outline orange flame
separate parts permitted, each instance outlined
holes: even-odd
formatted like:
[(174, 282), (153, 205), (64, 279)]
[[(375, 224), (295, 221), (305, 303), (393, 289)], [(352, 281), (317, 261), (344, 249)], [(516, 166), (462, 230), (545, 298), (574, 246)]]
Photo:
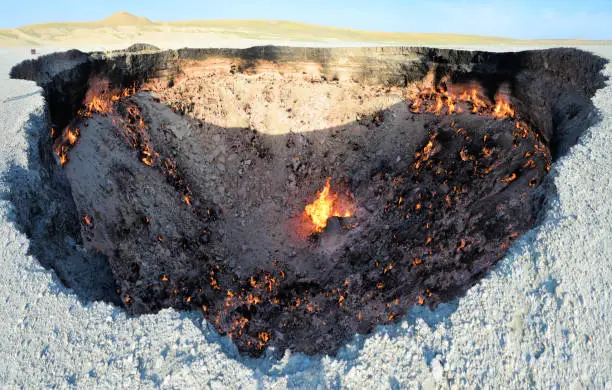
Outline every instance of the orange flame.
[[(124, 89), (120, 91), (109, 87), (110, 84), (108, 80), (93, 77), (89, 81), (89, 88), (86, 93), (83, 103), (83, 107), (77, 111), (77, 116), (81, 118), (90, 118), (93, 114), (108, 115), (113, 115), (115, 112), (113, 104), (118, 101), (123, 97), (127, 97), (137, 92), (136, 86)], [(60, 164), (63, 166), (69, 161), (68, 153), (73, 146), (77, 143), (80, 133), (78, 128), (70, 129), (75, 122), (65, 128), (62, 133), (61, 137), (55, 140), (54, 150), (59, 159)], [(152, 165), (154, 154), (151, 150), (145, 150), (143, 154), (143, 162), (148, 165)], [(139, 124), (144, 130), (148, 129), (142, 120)], [(51, 136), (55, 137), (56, 131), (53, 127), (51, 130)], [(113, 125), (117, 124), (115, 118), (112, 118)]]
[(480, 91), (476, 88), (472, 88), (468, 94), (465, 90), (460, 97), (460, 100), (468, 102), (472, 104), (472, 113), (477, 113), (487, 108), (488, 104), (486, 102), (481, 96)]
[(338, 194), (331, 191), (331, 177), (327, 179), (327, 180), (325, 185), (322, 190), (317, 191), (317, 198), (310, 204), (306, 206), (303, 213), (304, 217), (309, 218), (314, 226), (314, 231), (321, 232), (327, 225), (327, 220), (332, 217), (351, 217), (353, 214), (350, 205), (344, 205), (338, 198)]
[(91, 100), (87, 105), (89, 116), (93, 113), (105, 114), (109, 112), (109, 101), (105, 99), (99, 95), (94, 95)]
[(73, 133), (68, 127), (66, 130), (65, 137), (66, 141), (67, 140), (70, 145), (74, 145), (77, 142), (79, 134), (79, 129), (75, 129)]
[(73, 130), (68, 126), (64, 130), (61, 137), (56, 140), (54, 146), (54, 150), (59, 159), (60, 164), (63, 166), (68, 162), (68, 158), (67, 154), (69, 150), (78, 140), (80, 134), (78, 128)]
[(89, 82), (89, 88), (85, 96), (84, 105), (88, 111), (84, 112), (80, 115), (89, 117), (95, 113), (103, 115), (112, 114), (114, 110), (113, 107), (113, 103), (118, 101), (122, 97), (127, 97), (136, 92), (134, 88), (126, 88), (121, 91), (117, 89), (110, 89), (110, 82), (106, 79), (92, 78)]
[(493, 109), (493, 115), (495, 118), (502, 119), (509, 117), (512, 118), (515, 116), (515, 112), (507, 99), (500, 95), (496, 95), (496, 103)]
[(441, 115), (445, 110), (448, 115), (455, 113), (462, 113), (462, 108), (456, 103), (466, 103), (471, 105), (471, 112), (475, 114), (490, 116), (498, 119), (515, 118), (515, 112), (508, 99), (499, 92), (495, 97), (495, 104), (491, 103), (480, 86), (472, 84), (470, 86), (455, 88), (456, 92), (447, 90), (445, 86), (441, 86), (436, 88), (424, 88), (410, 98), (412, 102), (410, 106), (410, 111), (414, 113), (426, 112)]

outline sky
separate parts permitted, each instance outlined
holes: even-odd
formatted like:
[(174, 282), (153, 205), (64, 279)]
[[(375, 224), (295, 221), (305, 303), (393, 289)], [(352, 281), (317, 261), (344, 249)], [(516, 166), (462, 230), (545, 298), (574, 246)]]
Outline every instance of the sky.
[(0, 28), (11, 28), (34, 23), (69, 21), (88, 21), (99, 20), (121, 10), (157, 21), (221, 19), (260, 19), (296, 21), (338, 27), (377, 31), (400, 32), (431, 32), (487, 35), (529, 39), (561, 38), (612, 39), (612, 0), (491, 0), (487, 1), (445, 0), (351, 0), (313, 0), (305, 1), (283, 0), (253, 0), (249, 1), (223, 0), (210, 1), (206, 0), (108, 0), (94, 1), (72, 0), (42, 0), (36, 1), (0, 0)]

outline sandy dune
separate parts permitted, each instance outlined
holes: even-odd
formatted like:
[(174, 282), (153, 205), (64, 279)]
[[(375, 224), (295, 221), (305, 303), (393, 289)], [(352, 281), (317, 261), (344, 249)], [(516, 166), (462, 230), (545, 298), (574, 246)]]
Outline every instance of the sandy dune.
[(263, 41), (269, 41), (277, 45), (290, 42), (294, 45), (345, 45), (349, 44), (362, 45), (401, 45), (424, 46), (447, 45), (476, 45), (489, 44), (515, 46), (548, 46), (609, 45), (612, 41), (565, 40), (521, 40), (501, 37), (470, 35), (426, 33), (386, 33), (345, 29), (283, 21), (251, 20), (202, 20), (171, 22), (156, 22), (124, 12), (120, 12), (99, 21), (89, 22), (50, 23), (31, 25), (10, 29), (0, 29), (0, 48), (35, 48), (39, 47), (95, 49), (115, 49), (139, 42), (147, 42), (164, 48), (173, 47), (233, 47), (239, 41), (248, 45), (256, 45)]

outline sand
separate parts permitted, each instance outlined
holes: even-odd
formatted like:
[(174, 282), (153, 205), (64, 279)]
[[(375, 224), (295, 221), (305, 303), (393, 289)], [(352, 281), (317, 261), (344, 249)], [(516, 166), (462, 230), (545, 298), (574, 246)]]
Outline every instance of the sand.
[[(10, 202), (0, 200), (0, 261), (4, 295), (0, 302), (0, 357), (0, 385), (9, 388), (69, 387), (92, 388), (158, 388), (240, 388), (448, 388), (481, 387), (504, 388), (549, 387), (572, 388), (608, 388), (612, 382), (611, 288), (612, 278), (612, 206), (610, 198), (612, 154), (612, 87), (610, 83), (592, 99), (601, 113), (602, 121), (588, 130), (568, 155), (553, 164), (551, 172), (557, 192), (550, 203), (543, 223), (522, 237), (492, 273), (460, 299), (440, 306), (435, 312), (420, 307), (411, 311), (398, 325), (379, 327), (373, 335), (356, 337), (334, 357), (324, 356), (285, 355), (280, 361), (271, 358), (249, 359), (239, 356), (229, 340), (214, 333), (198, 314), (167, 311), (130, 319), (119, 309), (103, 303), (83, 304), (50, 273), (27, 254), (28, 240), (11, 222)], [(0, 118), (5, 128), (0, 147), (0, 193), (8, 190), (4, 180), (11, 165), (27, 167), (27, 133), (45, 131), (46, 111), (39, 89), (33, 83), (7, 79), (10, 67), (30, 54), (22, 51), (0, 51)], [(588, 47), (593, 51), (612, 60), (611, 47)], [(232, 46), (248, 46), (251, 41), (234, 41)], [(489, 46), (481, 49), (504, 50), (509, 48)], [(612, 77), (612, 65), (607, 65), (606, 74)], [(23, 175), (24, 184), (35, 177)]]
[(524, 40), (492, 36), (437, 33), (402, 33), (366, 31), (329, 27), (296, 22), (273, 20), (197, 20), (168, 22), (151, 20), (124, 12), (119, 12), (101, 20), (90, 22), (60, 22), (29, 25), (8, 29), (0, 29), (0, 48), (52, 48), (60, 49), (81, 48), (87, 50), (108, 50), (124, 48), (132, 44), (142, 42), (154, 43), (161, 42), (164, 46), (181, 47), (205, 47), (210, 43), (216, 47), (232, 47), (236, 45), (256, 46), (263, 41), (269, 41), (276, 45), (302, 46), (371, 45), (400, 45), (423, 46), (469, 45), (530, 46), (611, 45), (612, 41), (564, 40)]

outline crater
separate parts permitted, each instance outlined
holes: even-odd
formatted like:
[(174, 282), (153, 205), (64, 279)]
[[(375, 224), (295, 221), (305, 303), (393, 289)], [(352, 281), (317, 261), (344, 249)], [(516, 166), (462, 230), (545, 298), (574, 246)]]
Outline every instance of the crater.
[[(456, 298), (483, 277), (520, 237), (539, 222), (546, 199), (555, 190), (546, 177), (553, 163), (573, 146), (585, 130), (599, 119), (589, 98), (604, 85), (603, 58), (575, 49), (495, 53), (422, 48), (324, 48), (255, 47), (248, 49), (188, 49), (160, 51), (148, 44), (110, 53), (69, 51), (22, 62), (12, 69), (11, 77), (36, 81), (43, 89), (48, 107), (48, 127), (30, 135), (29, 170), (16, 167), (8, 174), (16, 224), (30, 237), (30, 252), (85, 301), (102, 300), (121, 306), (133, 316), (168, 308), (202, 310), (209, 323), (221, 334), (228, 334), (240, 351), (256, 356), (266, 350), (332, 354), (355, 333), (368, 333), (378, 325), (397, 322), (413, 305), (431, 305)], [(23, 175), (37, 178), (24, 184)]]

